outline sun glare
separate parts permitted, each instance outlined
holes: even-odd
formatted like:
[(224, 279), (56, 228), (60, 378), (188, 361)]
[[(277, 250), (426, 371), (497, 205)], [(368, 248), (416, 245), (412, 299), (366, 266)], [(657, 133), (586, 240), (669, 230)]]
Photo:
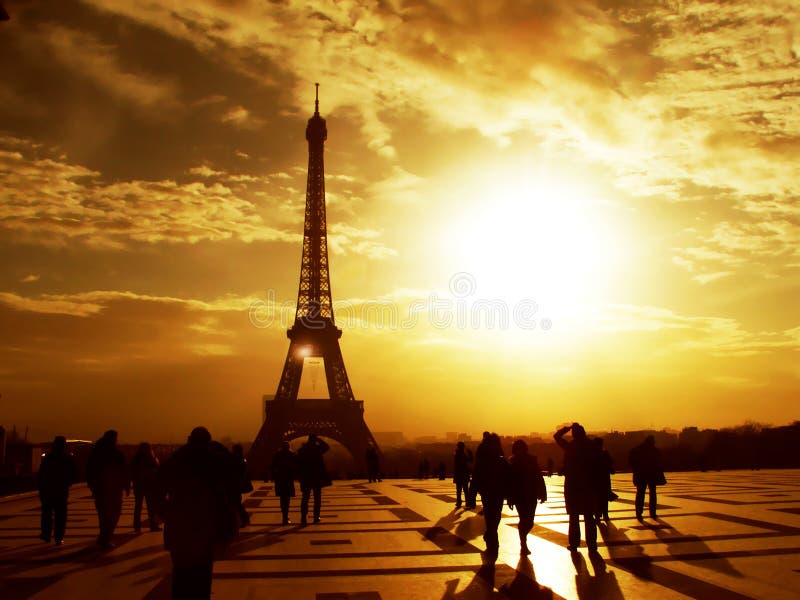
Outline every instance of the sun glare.
[(477, 298), (495, 298), (510, 302), (531, 298), (550, 314), (577, 316), (604, 296), (616, 273), (619, 261), (621, 236), (614, 235), (612, 223), (600, 213), (607, 212), (607, 207), (579, 178), (540, 173), (525, 173), (512, 169), (495, 169), (485, 179), (476, 181), (463, 193), (468, 205), (444, 238), (454, 262), (475, 277)]

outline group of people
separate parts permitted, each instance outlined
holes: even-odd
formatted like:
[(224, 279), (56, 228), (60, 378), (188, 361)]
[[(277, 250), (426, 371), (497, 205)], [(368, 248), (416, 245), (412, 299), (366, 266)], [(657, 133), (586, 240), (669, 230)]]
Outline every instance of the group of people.
[[(536, 457), (530, 454), (525, 440), (517, 440), (512, 444), (512, 456), (506, 460), (499, 435), (485, 431), (474, 456), (462, 441), (457, 444), (454, 457), (453, 480), (456, 487), (456, 509), (461, 507), (463, 493), (465, 509), (476, 509), (477, 494), (481, 495), (486, 531), (484, 538), (489, 553), (497, 553), (499, 544), (497, 532), (504, 502), (517, 510), (519, 517), (520, 550), (522, 554), (529, 554), (526, 537), (532, 528), (537, 502), (544, 502), (547, 498), (546, 486)], [(618, 499), (612, 488), (610, 475), (614, 473), (613, 459), (603, 446), (602, 438), (590, 438), (578, 422), (563, 427), (554, 434), (554, 439), (564, 452), (563, 470), (565, 507), (569, 518), (568, 549), (576, 552), (581, 540), (580, 529), (581, 516), (584, 521), (586, 544), (591, 552), (597, 552), (597, 524), (603, 520), (609, 521), (609, 502)], [(643, 520), (645, 491), (649, 491), (649, 511), (652, 518), (657, 518), (657, 486), (666, 483), (658, 450), (653, 436), (648, 436), (643, 443), (630, 450), (629, 460), (636, 489), (635, 507), (637, 519)], [(553, 464), (549, 458), (547, 472), (552, 476)]]
[(466, 508), (475, 508), (478, 493), (481, 497), (485, 527), (484, 538), (488, 554), (497, 555), (499, 548), (498, 528), (504, 502), (512, 509), (516, 508), (519, 518), (520, 553), (526, 555), (531, 553), (527, 545), (527, 535), (532, 529), (537, 503), (546, 501), (547, 495), (545, 483), (536, 457), (530, 454), (524, 439), (513, 442), (511, 458), (506, 459), (499, 436), (495, 433), (485, 432), (474, 456), (462, 441), (457, 443), (454, 459), (453, 480), (456, 486), (456, 508), (462, 507), (462, 492)]
[(296, 495), (295, 480), (299, 480), (301, 492), (301, 524), (306, 526), (310, 498), (313, 494), (313, 522), (319, 524), (322, 498), (322, 488), (330, 486), (332, 482), (325, 466), (324, 455), (329, 449), (329, 445), (319, 437), (312, 434), (296, 453), (292, 450), (288, 441), (284, 441), (271, 462), (270, 472), (275, 488), (275, 494), (279, 497), (283, 525), (290, 524), (289, 514), (291, 498)]
[[(133, 525), (134, 531), (141, 532), (141, 511), (146, 502), (150, 530), (159, 532), (164, 522), (164, 544), (171, 556), (173, 567), (172, 587), (174, 598), (204, 598), (210, 596), (212, 564), (215, 549), (232, 540), (240, 527), (250, 522), (242, 503), (242, 494), (253, 490), (247, 474), (241, 446), (234, 446), (232, 453), (223, 444), (213, 441), (207, 429), (198, 426), (191, 433), (186, 443), (161, 465), (149, 444), (141, 443), (129, 465), (117, 444), (117, 431), (109, 430), (94, 444), (87, 461), (86, 480), (93, 497), (98, 516), (99, 532), (97, 543), (102, 549), (113, 549), (112, 539), (120, 517), (124, 495), (129, 495), (132, 486), (135, 495)], [(49, 543), (52, 533), (58, 546), (63, 543), (66, 525), (69, 486), (77, 480), (77, 469), (63, 436), (57, 436), (42, 462), (38, 476), (41, 505), (41, 539)]]
[[(214, 551), (234, 539), (240, 527), (250, 523), (241, 495), (252, 490), (241, 446), (234, 446), (232, 451), (214, 440), (204, 426), (193, 429), (186, 444), (161, 464), (149, 444), (141, 443), (129, 465), (117, 445), (117, 431), (109, 430), (95, 444), (88, 458), (86, 478), (95, 502), (99, 526), (98, 545), (106, 549), (114, 548), (112, 538), (120, 518), (123, 496), (135, 491), (133, 529), (141, 532), (143, 504), (147, 506), (149, 529), (159, 531), (164, 522), (164, 542), (173, 562), (173, 597), (210, 597)], [(456, 505), (475, 509), (478, 493), (482, 500), (487, 552), (496, 556), (499, 550), (498, 528), (504, 503), (519, 513), (520, 554), (530, 554), (526, 539), (533, 526), (537, 503), (547, 501), (547, 491), (540, 466), (523, 439), (513, 442), (510, 457), (506, 457), (498, 434), (485, 432), (474, 456), (462, 441), (456, 445), (453, 480), (456, 486)], [(611, 488), (612, 459), (600, 439), (590, 439), (581, 425), (575, 422), (558, 430), (553, 437), (564, 452), (564, 497), (569, 520), (569, 550), (576, 551), (580, 543), (580, 518), (584, 519), (586, 543), (591, 552), (597, 552), (597, 521), (609, 519), (607, 502), (617, 498)], [(310, 499), (313, 495), (313, 523), (320, 523), (322, 488), (332, 484), (323, 459), (330, 446), (320, 438), (312, 434), (295, 453), (286, 440), (272, 459), (269, 476), (274, 482), (284, 525), (289, 524), (290, 501), (295, 495), (295, 480), (299, 481), (302, 496), (300, 506), (301, 524), (306, 525)], [(41, 506), (41, 539), (62, 545), (65, 532), (69, 486), (77, 480), (77, 469), (63, 436), (57, 436), (41, 463), (38, 478)], [(650, 491), (649, 516), (657, 518), (656, 487), (666, 482), (653, 436), (649, 436), (628, 455), (636, 488), (636, 518), (643, 519), (645, 493)], [(380, 480), (376, 448), (366, 450), (370, 481)]]

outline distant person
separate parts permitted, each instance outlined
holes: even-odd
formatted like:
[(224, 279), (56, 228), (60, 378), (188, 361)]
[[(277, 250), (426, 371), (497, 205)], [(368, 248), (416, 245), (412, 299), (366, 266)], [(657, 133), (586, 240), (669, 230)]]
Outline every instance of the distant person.
[(507, 495), (507, 489), (509, 481), (509, 466), (504, 456), (499, 436), (491, 432), (488, 438), (483, 440), (476, 453), (475, 468), (476, 491), (481, 495), (485, 525), (484, 541), (489, 555), (496, 556), (499, 551), (498, 527), (501, 519), (502, 507)]
[(548, 458), (547, 463), (547, 473), (548, 477), (552, 477), (552, 476), (554, 472), (554, 461), (552, 458)]
[(594, 471), (596, 495), (596, 501), (595, 516), (597, 521), (605, 520), (607, 524), (610, 520), (608, 506), (609, 501), (615, 500), (619, 497), (612, 491), (611, 476), (614, 472), (613, 460), (608, 451), (604, 449), (604, 443), (602, 438), (598, 437), (591, 441), (595, 447), (595, 471)]
[(113, 549), (112, 536), (120, 518), (123, 494), (130, 495), (130, 481), (124, 456), (117, 447), (117, 431), (109, 430), (96, 442), (89, 455), (87, 465), (87, 483), (93, 495), (98, 516), (99, 526), (98, 545), (105, 549)]
[(508, 504), (510, 508), (518, 510), (519, 522), (518, 528), (520, 541), (520, 555), (529, 555), (530, 551), (527, 545), (527, 534), (532, 531), (537, 501), (545, 502), (547, 498), (546, 486), (536, 457), (528, 453), (528, 445), (521, 439), (515, 441), (512, 446), (512, 456), (510, 460), (510, 477), (508, 497)]
[(667, 484), (662, 466), (660, 452), (655, 445), (655, 439), (653, 435), (648, 435), (642, 443), (632, 449), (629, 454), (629, 464), (633, 472), (633, 482), (636, 487), (635, 507), (637, 520), (643, 520), (645, 490), (649, 489), (649, 513), (651, 518), (657, 519), (657, 486)]
[(471, 465), (473, 461), (473, 456), (471, 451), (465, 447), (465, 443), (462, 441), (457, 443), (454, 458), (453, 481), (456, 487), (456, 508), (462, 507), (462, 490), (463, 492), (465, 501), (469, 508), (469, 500), (468, 493), (471, 474)]
[(289, 441), (283, 441), (280, 448), (274, 456), (271, 463), (271, 477), (274, 483), (276, 496), (280, 498), (280, 507), (282, 515), (282, 524), (287, 525), (291, 523), (289, 516), (290, 502), (292, 497), (296, 495), (294, 481), (296, 477), (297, 463), (297, 456), (291, 449)]
[(332, 484), (330, 478), (326, 470), (323, 456), (329, 449), (329, 444), (312, 433), (298, 451), (297, 455), (298, 471), (301, 489), (301, 524), (307, 524), (307, 518), (309, 499), (312, 492), (314, 497), (313, 522), (319, 524), (321, 509), (321, 489)]
[[(558, 430), (553, 437), (564, 452), (564, 491), (566, 510), (569, 516), (568, 541), (568, 549), (572, 552), (576, 552), (580, 544), (580, 519), (583, 515), (587, 546), (590, 552), (597, 552), (597, 532), (594, 514), (596, 505), (593, 472), (595, 468), (595, 447), (587, 437), (585, 430), (580, 424), (574, 423)], [(571, 441), (564, 440), (564, 435), (570, 431), (572, 435)]]
[(52, 533), (56, 545), (62, 545), (65, 533), (69, 486), (77, 480), (77, 469), (73, 456), (68, 452), (65, 436), (56, 436), (48, 453), (43, 457), (38, 474), (38, 487), (41, 505), (41, 531), (40, 538), (49, 544)]
[(211, 595), (213, 560), (215, 547), (230, 541), (233, 535), (230, 526), (231, 515), (235, 516), (235, 508), (230, 501), (230, 460), (217, 448), (212, 448), (210, 432), (203, 427), (196, 427), (190, 434), (187, 444), (178, 449), (164, 464), (159, 473), (160, 486), (164, 494), (163, 515), (165, 524), (164, 539), (165, 547), (170, 553), (173, 566), (172, 577), (172, 599), (208, 599)]
[(246, 526), (250, 524), (250, 516), (243, 505), (242, 494), (250, 493), (254, 490), (248, 471), (247, 463), (244, 454), (242, 444), (235, 444), (232, 448), (232, 455), (234, 464), (237, 493), (236, 498), (236, 504), (240, 520), (242, 526)]
[(429, 478), (430, 474), (430, 463), (426, 456), (420, 460), (418, 472), (419, 478), (424, 480)]
[(157, 506), (158, 500), (158, 476), (159, 462), (149, 443), (143, 442), (139, 446), (135, 455), (130, 464), (130, 470), (135, 500), (133, 518), (133, 528), (137, 533), (141, 531), (141, 515), (143, 504), (146, 500), (148, 520), (150, 531), (161, 531), (157, 518), (158, 510)]
[(374, 444), (370, 441), (365, 453), (365, 458), (367, 466), (368, 477), (369, 483), (381, 481), (380, 474), (380, 460), (378, 451)]
[(436, 470), (437, 472), (437, 476), (440, 481), (444, 481), (446, 478), (446, 465), (444, 461), (440, 461), (439, 465), (438, 465)]

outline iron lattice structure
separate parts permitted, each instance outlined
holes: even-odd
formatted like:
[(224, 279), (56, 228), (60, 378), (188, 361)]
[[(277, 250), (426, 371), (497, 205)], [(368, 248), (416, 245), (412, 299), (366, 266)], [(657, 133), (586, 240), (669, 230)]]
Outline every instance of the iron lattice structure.
[[(335, 324), (328, 261), (324, 174), (324, 143), (327, 138), (326, 121), (319, 115), (319, 102), (317, 93), (314, 115), (309, 119), (306, 131), (309, 155), (303, 245), (295, 322), (287, 332), (290, 343), (282, 374), (274, 399), (265, 399), (265, 420), (247, 458), (255, 477), (264, 475), (273, 455), (283, 441), (311, 434), (329, 437), (344, 445), (360, 463), (370, 443), (377, 445), (363, 418), (363, 402), (356, 401), (349, 382), (339, 344), (342, 332)], [(323, 357), (329, 399), (298, 400), (298, 394), (305, 357)]]

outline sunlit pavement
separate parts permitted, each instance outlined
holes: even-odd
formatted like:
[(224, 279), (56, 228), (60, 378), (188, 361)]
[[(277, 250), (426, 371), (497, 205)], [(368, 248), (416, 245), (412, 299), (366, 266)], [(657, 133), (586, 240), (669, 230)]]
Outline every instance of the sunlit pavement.
[[(590, 557), (585, 546), (575, 556), (568, 553), (561, 477), (547, 478), (550, 501), (538, 508), (535, 528), (528, 540), (532, 556), (520, 559), (516, 515), (506, 507), (500, 528), (501, 552), (495, 564), (483, 555), (483, 518), (474, 511), (454, 510), (454, 488), (448, 480), (389, 480), (381, 483), (339, 482), (324, 491), (322, 524), (281, 526), (278, 504), (269, 484), (258, 484), (246, 503), (254, 519), (214, 568), (214, 598), (289, 598), (293, 600), (466, 599), (499, 598), (664, 599), (685, 597), (730, 600), (746, 598), (798, 598), (800, 587), (800, 471), (732, 471), (718, 473), (668, 474), (669, 485), (660, 489), (659, 520), (636, 521), (633, 508), (633, 491), (628, 474), (613, 477), (620, 500), (611, 504), (611, 524), (600, 527), (599, 557)], [(169, 563), (160, 532), (133, 533), (132, 524), (133, 497), (126, 500), (113, 552), (95, 549), (96, 519), (88, 490), (80, 485), (72, 490), (66, 541), (61, 548), (39, 540), (38, 498), (32, 494), (0, 501), (0, 598), (169, 598)], [(296, 498), (291, 519), (299, 522)]]

